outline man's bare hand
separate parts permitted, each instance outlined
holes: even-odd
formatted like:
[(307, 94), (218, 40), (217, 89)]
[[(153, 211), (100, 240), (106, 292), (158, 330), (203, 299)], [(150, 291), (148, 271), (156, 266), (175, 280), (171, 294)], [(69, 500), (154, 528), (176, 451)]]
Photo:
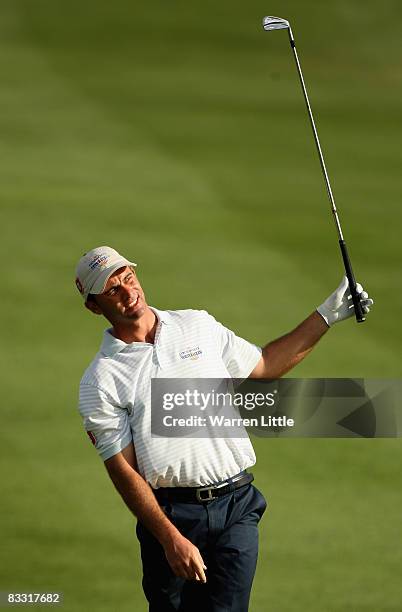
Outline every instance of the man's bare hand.
[(169, 564), (176, 576), (191, 580), (206, 582), (205, 570), (207, 569), (198, 548), (194, 545), (186, 538), (178, 532), (164, 546), (165, 554)]

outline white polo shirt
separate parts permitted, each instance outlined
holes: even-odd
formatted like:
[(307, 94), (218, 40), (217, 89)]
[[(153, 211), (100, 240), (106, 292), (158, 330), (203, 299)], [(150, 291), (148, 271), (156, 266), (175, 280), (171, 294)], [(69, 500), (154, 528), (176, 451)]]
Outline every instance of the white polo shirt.
[[(101, 348), (84, 374), (80, 384), (79, 410), (83, 418), (85, 428), (103, 460), (110, 458), (133, 441), (136, 453), (139, 472), (153, 488), (168, 487), (203, 486), (226, 479), (253, 465), (256, 459), (254, 451), (248, 436), (240, 438), (167, 438), (151, 436), (151, 378), (247, 378), (261, 357), (261, 349), (239, 337), (221, 324), (205, 311), (188, 310), (172, 311), (160, 311), (153, 308), (158, 320), (154, 343), (136, 342), (128, 344), (116, 338), (106, 329)], [(196, 352), (197, 359), (187, 358)]]

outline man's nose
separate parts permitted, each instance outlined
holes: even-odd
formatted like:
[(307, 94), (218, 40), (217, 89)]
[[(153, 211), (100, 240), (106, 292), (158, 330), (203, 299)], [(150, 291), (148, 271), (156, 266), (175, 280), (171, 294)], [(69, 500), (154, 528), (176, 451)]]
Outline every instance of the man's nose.
[(131, 285), (123, 284), (121, 286), (121, 290), (124, 297), (126, 298), (131, 297), (132, 293), (132, 288), (129, 286)]

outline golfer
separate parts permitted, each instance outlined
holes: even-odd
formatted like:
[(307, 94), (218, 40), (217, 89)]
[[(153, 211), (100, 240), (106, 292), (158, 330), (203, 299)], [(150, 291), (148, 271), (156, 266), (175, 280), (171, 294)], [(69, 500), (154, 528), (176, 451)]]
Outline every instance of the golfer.
[[(292, 331), (260, 348), (237, 336), (204, 311), (191, 310), (163, 311), (149, 306), (135, 270), (136, 264), (104, 245), (89, 251), (79, 261), (76, 274), (76, 284), (89, 311), (106, 318), (111, 325), (104, 333), (102, 346), (81, 379), (79, 407), (86, 431), (101, 457), (112, 481), (128, 507), (137, 518), (137, 535), (140, 543), (143, 569), (143, 588), (151, 612), (165, 612), (179, 610), (183, 612), (247, 612), (258, 551), (258, 523), (266, 507), (264, 496), (251, 483), (253, 476), (248, 470), (257, 461), (249, 438), (172, 438), (151, 436), (151, 378), (279, 378), (300, 362), (332, 325), (353, 315), (346, 277), (329, 298)], [(362, 308), (366, 313), (373, 302), (358, 285)]]

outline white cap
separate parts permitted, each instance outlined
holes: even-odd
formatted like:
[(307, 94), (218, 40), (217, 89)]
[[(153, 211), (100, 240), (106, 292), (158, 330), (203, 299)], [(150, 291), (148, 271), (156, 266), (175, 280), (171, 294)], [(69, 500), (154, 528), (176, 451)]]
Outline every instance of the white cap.
[(76, 270), (76, 278), (75, 282), (77, 287), (85, 301), (86, 301), (89, 294), (99, 294), (103, 292), (110, 276), (118, 269), (125, 266), (136, 266), (137, 264), (129, 261), (112, 248), (107, 246), (102, 246), (93, 249), (82, 256), (78, 263)]

